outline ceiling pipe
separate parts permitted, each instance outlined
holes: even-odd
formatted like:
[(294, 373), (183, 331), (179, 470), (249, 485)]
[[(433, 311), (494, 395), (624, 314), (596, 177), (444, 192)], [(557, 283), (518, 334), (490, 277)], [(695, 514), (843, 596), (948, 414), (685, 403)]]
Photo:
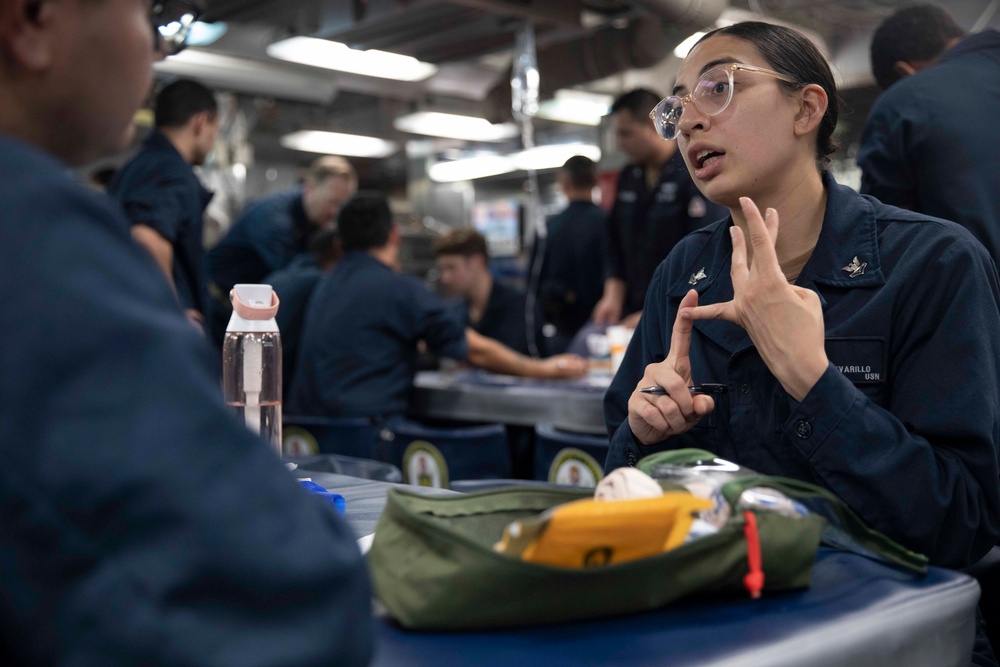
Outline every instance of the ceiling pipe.
[[(658, 20), (642, 18), (621, 29), (605, 27), (583, 38), (538, 48), (537, 60), (540, 76), (539, 99), (551, 99), (558, 89), (603, 78), (628, 69), (650, 67), (669, 55), (671, 47), (663, 37), (663, 30)], [(511, 93), (509, 72), (487, 95), (483, 103), (484, 116), (493, 123), (511, 121)]]
[[(644, 14), (624, 28), (605, 26), (579, 39), (539, 47), (537, 54), (538, 67), (540, 74), (540, 99), (551, 99), (557, 90), (611, 76), (630, 69), (640, 69), (654, 66), (670, 55), (674, 47), (695, 31), (712, 26), (729, 4), (727, 0), (634, 0), (634, 4), (644, 10)], [(508, 73), (487, 95), (482, 104), (484, 117), (494, 123), (511, 121), (511, 93)]]

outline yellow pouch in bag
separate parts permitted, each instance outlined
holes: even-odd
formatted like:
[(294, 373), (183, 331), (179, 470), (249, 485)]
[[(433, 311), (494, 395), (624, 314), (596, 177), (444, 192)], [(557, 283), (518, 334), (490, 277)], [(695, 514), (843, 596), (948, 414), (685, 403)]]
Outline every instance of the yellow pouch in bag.
[(712, 508), (714, 502), (683, 492), (668, 492), (658, 497), (632, 500), (600, 501), (585, 499), (557, 506), (534, 518), (511, 523), (505, 528), (503, 539), (494, 547), (497, 551), (518, 557), (524, 561), (560, 567), (579, 568), (615, 564), (651, 556), (674, 548), (685, 542), (696, 512)]

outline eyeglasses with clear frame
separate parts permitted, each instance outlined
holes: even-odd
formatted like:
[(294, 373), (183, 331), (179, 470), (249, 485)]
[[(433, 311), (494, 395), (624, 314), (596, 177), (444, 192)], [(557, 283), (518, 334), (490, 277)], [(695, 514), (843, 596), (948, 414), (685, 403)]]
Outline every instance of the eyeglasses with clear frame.
[(704, 73), (699, 79), (693, 91), (683, 97), (669, 96), (660, 101), (649, 114), (659, 136), (666, 140), (675, 140), (680, 133), (679, 124), (684, 108), (689, 102), (693, 102), (698, 110), (709, 116), (714, 116), (723, 112), (732, 103), (734, 83), (733, 76), (735, 71), (744, 71), (766, 75), (793, 84), (800, 84), (795, 79), (775, 71), (755, 66), (737, 63), (713, 68)]
[(151, 5), (150, 16), (153, 32), (155, 50), (166, 56), (175, 55), (184, 49), (193, 26), (202, 13), (202, 4), (196, 0), (155, 0)]

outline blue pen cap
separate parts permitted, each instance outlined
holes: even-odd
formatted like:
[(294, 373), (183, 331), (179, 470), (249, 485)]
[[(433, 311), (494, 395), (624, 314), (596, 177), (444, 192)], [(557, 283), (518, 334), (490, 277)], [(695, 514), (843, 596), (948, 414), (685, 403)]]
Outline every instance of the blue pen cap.
[(346, 503), (345, 498), (341, 495), (336, 493), (330, 492), (320, 485), (310, 480), (299, 480), (299, 484), (304, 488), (322, 498), (336, 509), (341, 516), (344, 516), (346, 509)]

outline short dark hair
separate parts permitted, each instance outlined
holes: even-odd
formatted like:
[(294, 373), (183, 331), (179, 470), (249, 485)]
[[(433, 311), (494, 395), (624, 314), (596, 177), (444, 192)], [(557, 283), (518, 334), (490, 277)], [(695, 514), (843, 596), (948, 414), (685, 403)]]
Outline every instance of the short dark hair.
[(388, 241), (393, 224), (392, 215), (386, 199), (381, 193), (368, 191), (357, 194), (342, 207), (337, 218), (337, 224), (344, 252), (360, 250), (364, 251), (384, 246)]
[(638, 88), (627, 92), (615, 99), (611, 107), (610, 113), (613, 114), (623, 111), (627, 111), (632, 115), (633, 119), (640, 122), (647, 118), (650, 112), (663, 97), (650, 89), (642, 88)]
[(175, 128), (183, 126), (195, 115), (206, 111), (214, 115), (218, 113), (218, 104), (212, 91), (205, 86), (193, 80), (181, 79), (164, 86), (157, 95), (154, 105), (155, 124), (157, 129), (166, 128)]
[(597, 172), (596, 165), (593, 160), (585, 156), (579, 155), (569, 158), (559, 170), (568, 177), (570, 186), (576, 189), (591, 189), (596, 185), (597, 179)]
[(829, 168), (832, 154), (839, 148), (839, 143), (833, 136), (839, 117), (839, 97), (834, 77), (825, 58), (814, 44), (800, 33), (790, 28), (763, 22), (749, 21), (734, 24), (708, 32), (698, 43), (717, 35), (728, 35), (742, 39), (753, 45), (772, 69), (788, 76), (798, 83), (790, 83), (778, 80), (778, 85), (790, 91), (798, 90), (809, 84), (817, 84), (823, 88), (828, 98), (828, 107), (821, 121), (817, 137), (816, 158), (819, 169), (824, 172)]
[(873, 35), (870, 51), (872, 72), (880, 88), (885, 89), (903, 77), (895, 69), (895, 63), (901, 61), (909, 63), (922, 61), (929, 62), (937, 60), (945, 51), (950, 40), (962, 38), (966, 34), (945, 9), (934, 4), (920, 4), (902, 8), (884, 20), (878, 27)]
[(325, 268), (339, 261), (341, 254), (341, 246), (338, 227), (334, 226), (318, 229), (307, 238), (306, 246), (307, 252), (313, 256), (320, 267)]
[(463, 228), (454, 230), (435, 240), (434, 247), (437, 256), (446, 255), (459, 255), (467, 257), (480, 255), (488, 259), (487, 243), (482, 234), (471, 228)]

